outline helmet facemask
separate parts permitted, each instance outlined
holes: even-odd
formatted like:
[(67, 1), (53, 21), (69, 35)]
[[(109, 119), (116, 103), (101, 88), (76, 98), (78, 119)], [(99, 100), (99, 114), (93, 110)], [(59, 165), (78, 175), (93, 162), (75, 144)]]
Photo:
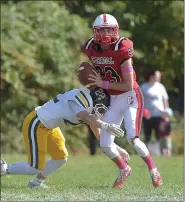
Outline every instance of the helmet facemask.
[(108, 92), (104, 89), (98, 87), (93, 90), (92, 90), (90, 94), (92, 98), (93, 102), (93, 113), (100, 119), (102, 118), (108, 109), (108, 108), (110, 104), (110, 96)]
[(108, 109), (104, 104), (96, 104), (93, 108), (94, 112), (97, 118), (98, 117), (100, 120), (102, 118)]
[(94, 27), (93, 30), (95, 39), (97, 42), (98, 43), (104, 45), (109, 45), (116, 42), (119, 39), (119, 35), (118, 30), (119, 30), (118, 26), (96, 26), (98, 27)]

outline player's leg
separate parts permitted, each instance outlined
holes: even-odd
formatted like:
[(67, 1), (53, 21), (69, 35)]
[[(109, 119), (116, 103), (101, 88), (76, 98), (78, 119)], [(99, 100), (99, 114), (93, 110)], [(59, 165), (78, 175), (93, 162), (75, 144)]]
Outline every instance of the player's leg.
[(163, 154), (163, 150), (162, 152), (160, 145), (161, 147), (160, 141), (161, 137), (160, 139), (160, 131), (159, 127), (161, 120), (164, 120), (160, 117), (152, 117), (151, 119), (153, 127), (155, 133), (155, 137), (157, 142), (158, 143), (160, 148), (158, 150), (160, 151), (158, 151), (161, 156)]
[(47, 146), (47, 150), (51, 157), (52, 158), (48, 160), (45, 167), (31, 182), (32, 185), (43, 184), (44, 180), (46, 180), (48, 176), (49, 176), (58, 169), (62, 166), (67, 162), (67, 158), (68, 154), (67, 150), (65, 146), (65, 139), (59, 127), (54, 129), (50, 131), (52, 132), (48, 135)]
[(144, 141), (146, 145), (147, 146), (151, 139), (152, 129), (152, 121), (151, 123), (152, 120), (151, 119), (143, 118), (143, 127), (144, 137)]
[(33, 168), (32, 168), (28, 162), (16, 162), (12, 164), (7, 164), (5, 160), (1, 158), (7, 165), (7, 169), (5, 170), (1, 170), (1, 177), (8, 174), (21, 175), (34, 175), (39, 173), (40, 171), (40, 170)]
[(47, 139), (45, 138), (45, 134), (42, 133), (43, 137), (38, 137), (38, 131), (43, 129), (39, 129), (39, 126), (40, 122), (35, 112), (36, 111), (34, 111), (29, 114), (26, 117), (23, 123), (23, 132), (25, 144), (28, 157), (28, 162), (18, 162), (8, 165), (7, 172), (9, 174), (29, 175), (39, 174), (40, 170), (44, 168), (45, 164), (45, 163), (46, 147), (44, 152), (44, 150), (40, 151), (40, 147), (47, 145)]
[(62, 166), (67, 162), (68, 152), (65, 146), (65, 139), (60, 129), (61, 128), (57, 128), (52, 131), (53, 132), (49, 135), (48, 140), (48, 153), (50, 154), (51, 158), (47, 163), (46, 167), (42, 172), (43, 175), (47, 177), (48, 176)]
[(172, 143), (171, 136), (163, 136), (165, 137), (161, 137), (159, 143), (160, 141), (160, 149), (163, 156), (167, 157), (171, 157), (172, 153)]
[(126, 163), (127, 165), (128, 163), (129, 159), (130, 161), (130, 156), (128, 152), (124, 149), (119, 146), (114, 142), (115, 145), (120, 155)]
[(159, 138), (160, 148), (162, 155), (165, 156), (169, 157), (171, 156), (172, 144), (171, 135), (170, 137), (171, 129), (171, 124), (169, 120), (165, 120), (162, 118), (158, 118), (158, 124), (156, 124), (156, 133)]
[(1, 175), (9, 174), (22, 175), (34, 175), (39, 173), (41, 171), (38, 169), (36, 169), (30, 166), (31, 165), (27, 162), (15, 162), (17, 163), (9, 164), (7, 168), (6, 173), (2, 174), (1, 172)]
[[(100, 139), (100, 146), (103, 152), (112, 160), (116, 163), (119, 168), (125, 168), (126, 166), (125, 162), (123, 161), (119, 153), (117, 146), (114, 142), (115, 136), (112, 135), (107, 132), (102, 130), (101, 132)], [(121, 125), (122, 119), (121, 113), (116, 109), (116, 106), (118, 106), (116, 98), (115, 99), (112, 103), (109, 109), (105, 114), (103, 118), (103, 122), (104, 121), (108, 123), (113, 123), (119, 125)]]
[[(131, 171), (131, 169), (124, 160), (120, 154), (119, 148), (118, 147), (114, 142), (115, 136), (111, 135), (105, 131), (101, 131), (100, 140), (100, 146), (103, 152), (118, 166), (119, 170), (119, 174), (114, 184), (114, 187), (118, 188), (122, 188), (125, 181), (128, 175), (130, 175)], [(103, 122), (104, 121), (108, 123), (113, 123), (119, 125), (121, 125), (123, 118), (122, 114), (119, 107), (120, 105), (120, 99), (118, 96), (113, 99), (112, 97), (111, 100), (111, 105), (109, 109), (106, 113), (103, 118)]]
[(154, 162), (145, 144), (141, 141), (139, 137), (141, 128), (143, 112), (143, 97), (140, 88), (138, 88), (133, 96), (133, 98), (134, 102), (131, 104), (128, 103), (128, 105), (124, 111), (124, 123), (126, 131), (128, 141), (133, 147), (139, 156), (142, 157), (146, 164), (147, 164), (148, 168), (150, 171), (153, 183), (153, 184), (155, 187), (160, 185), (162, 184), (162, 180)]
[[(153, 117), (152, 119), (153, 127), (155, 131), (155, 137), (158, 142), (159, 142), (161, 134), (161, 131), (160, 126), (159, 128), (161, 122), (163, 122), (163, 119), (160, 117)], [(163, 128), (163, 126), (161, 127)], [(163, 129), (161, 130), (163, 131)]]

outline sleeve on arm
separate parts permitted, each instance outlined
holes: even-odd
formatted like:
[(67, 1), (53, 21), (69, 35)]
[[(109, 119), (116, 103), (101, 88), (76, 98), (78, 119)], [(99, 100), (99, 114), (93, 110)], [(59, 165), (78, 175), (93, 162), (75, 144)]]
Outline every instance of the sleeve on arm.
[(88, 40), (81, 46), (82, 51), (88, 56), (89, 56), (89, 47), (91, 44), (93, 40), (93, 38), (92, 38)]
[(121, 54), (121, 58), (124, 60), (127, 60), (133, 57), (134, 56), (134, 52), (133, 43), (131, 40), (127, 39), (128, 40), (122, 40), (120, 45), (120, 49), (119, 49)]
[(71, 109), (75, 114), (76, 116), (79, 112), (84, 111), (86, 110), (87, 112), (87, 109), (77, 103), (78, 102), (73, 101), (69, 101), (69, 104)]

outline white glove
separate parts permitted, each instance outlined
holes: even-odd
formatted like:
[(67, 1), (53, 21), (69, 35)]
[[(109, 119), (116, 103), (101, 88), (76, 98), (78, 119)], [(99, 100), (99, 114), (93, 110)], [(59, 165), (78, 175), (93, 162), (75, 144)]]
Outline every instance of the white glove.
[(101, 129), (105, 130), (112, 135), (113, 135), (119, 138), (124, 136), (124, 132), (118, 125), (114, 124), (110, 124), (103, 122), (102, 123)]

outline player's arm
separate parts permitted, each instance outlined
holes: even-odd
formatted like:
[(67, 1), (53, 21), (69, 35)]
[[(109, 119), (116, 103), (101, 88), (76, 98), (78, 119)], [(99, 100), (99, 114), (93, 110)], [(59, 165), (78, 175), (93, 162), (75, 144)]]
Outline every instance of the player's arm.
[(164, 86), (161, 84), (162, 85), (163, 93), (163, 101), (164, 109), (170, 108), (169, 107), (169, 100), (168, 102), (169, 98), (167, 92)]
[[(115, 136), (119, 137), (123, 137), (124, 135), (124, 131), (118, 126), (114, 124), (109, 124), (105, 122), (104, 122), (99, 119), (94, 115), (90, 114), (89, 113), (87, 110), (83, 110), (83, 111), (78, 112), (76, 116), (81, 120), (88, 124), (91, 128), (95, 128), (105, 130), (109, 133)], [(94, 130), (96, 138), (98, 138), (98, 135), (96, 135), (100, 132), (98, 130)]]
[(67, 101), (69, 102), (69, 105), (72, 111), (78, 118), (86, 123), (90, 126), (94, 128), (98, 128), (104, 130), (105, 130), (109, 133), (113, 135), (118, 137), (122, 137), (124, 136), (124, 132), (118, 125), (112, 124), (107, 123), (102, 121), (99, 119), (94, 115), (90, 114), (90, 113), (88, 110), (88, 105), (86, 105), (84, 101), (80, 97), (76, 96), (74, 97), (77, 98), (78, 101), (71, 100)]
[(101, 139), (100, 138), (100, 129), (98, 128), (93, 128), (91, 125), (90, 127), (93, 133), (97, 140)]
[(81, 111), (77, 113), (77, 117), (81, 120), (88, 124), (90, 126), (94, 128), (99, 128), (99, 130), (102, 126), (103, 124), (104, 126), (104, 122), (99, 119), (94, 115), (90, 114), (89, 113), (87, 110), (83, 110), (85, 111)]
[(132, 60), (131, 58), (127, 60), (122, 63), (121, 68), (122, 72), (123, 80), (122, 82), (114, 83), (110, 83), (109, 85), (109, 89), (115, 90), (126, 91), (131, 91), (133, 89), (134, 83), (133, 68), (132, 64)]
[(168, 100), (165, 99), (163, 100), (164, 108), (165, 109), (169, 108), (169, 104)]
[(114, 83), (110, 83), (109, 85), (109, 89), (116, 90), (125, 91), (129, 91), (133, 89), (134, 83), (134, 79), (133, 72), (134, 74), (133, 67), (132, 62), (133, 64), (132, 58), (134, 54), (133, 43), (131, 40), (124, 40), (121, 42), (121, 46), (119, 51), (121, 55), (120, 54), (121, 60), (121, 71), (123, 79), (123, 81), (122, 82)]
[(169, 118), (173, 116), (173, 111), (172, 111), (170, 107), (169, 109), (169, 100), (167, 99), (169, 99), (168, 95), (164, 86), (163, 87), (163, 99), (164, 111), (164, 115), (165, 119), (169, 120)]

